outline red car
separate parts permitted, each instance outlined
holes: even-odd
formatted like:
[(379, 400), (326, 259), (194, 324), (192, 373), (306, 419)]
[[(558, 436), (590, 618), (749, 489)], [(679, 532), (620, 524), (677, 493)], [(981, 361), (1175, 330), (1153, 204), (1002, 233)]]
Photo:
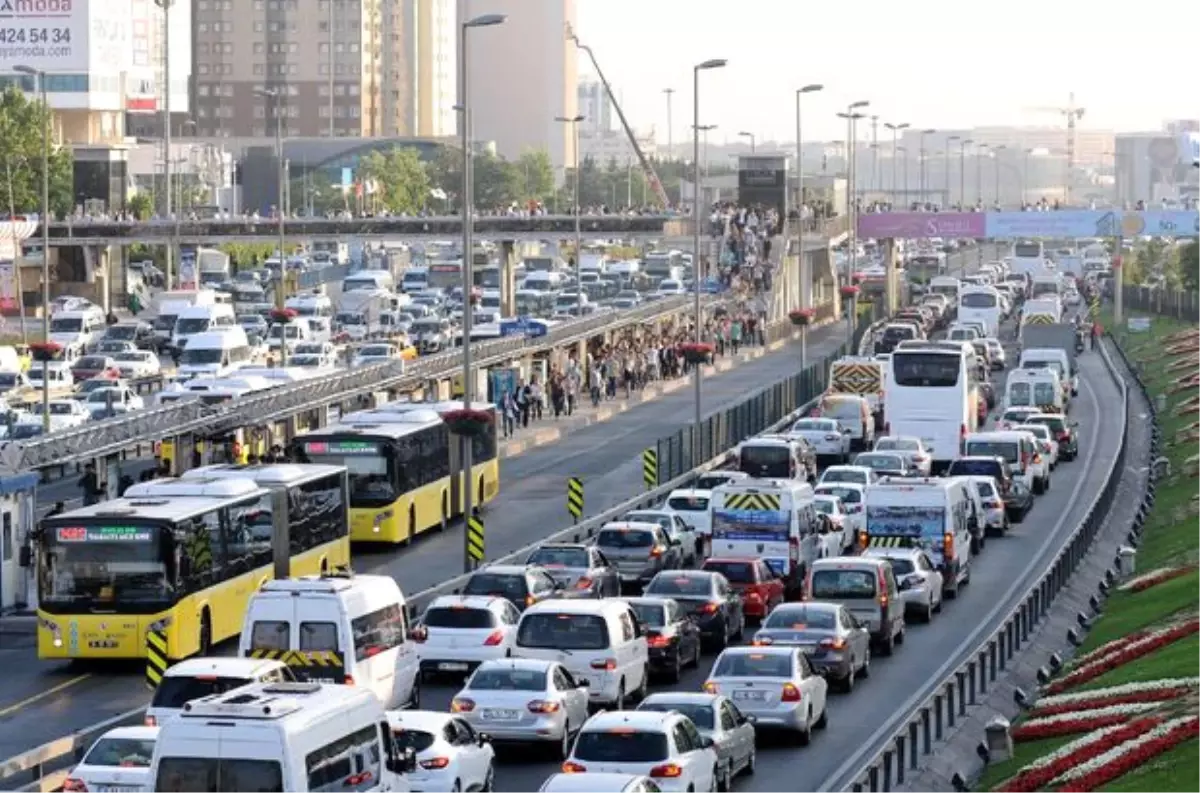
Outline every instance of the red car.
[(775, 606), (783, 602), (785, 598), (785, 589), (784, 584), (761, 559), (737, 557), (712, 557), (704, 561), (700, 569), (723, 574), (734, 590), (741, 594), (743, 601), (744, 616), (764, 619)]

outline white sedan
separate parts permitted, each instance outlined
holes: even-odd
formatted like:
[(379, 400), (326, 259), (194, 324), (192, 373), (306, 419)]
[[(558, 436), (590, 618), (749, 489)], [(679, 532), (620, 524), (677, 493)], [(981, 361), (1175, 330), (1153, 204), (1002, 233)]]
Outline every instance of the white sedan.
[(926, 449), (923, 442), (920, 438), (909, 436), (885, 436), (877, 439), (873, 450), (879, 452), (889, 452), (899, 454), (905, 457), (912, 468), (916, 469), (918, 475), (928, 477), (931, 472), (932, 458), (930, 450)]
[(813, 728), (822, 729), (827, 725), (827, 699), (828, 685), (825, 679), (814, 671), (803, 651), (797, 647), (729, 647), (720, 654), (703, 688), (710, 693), (727, 695), (743, 714), (752, 718), (757, 727), (780, 729), (795, 732), (801, 745), (809, 744)]
[(1050, 428), (1042, 424), (1023, 424), (1014, 425), (1013, 430), (1026, 431), (1030, 432), (1037, 437), (1040, 451), (1047, 456), (1049, 469), (1053, 470), (1057, 467), (1059, 455), (1059, 445)]
[(787, 434), (791, 436), (803, 437), (814, 449), (817, 455), (819, 464), (844, 464), (848, 458), (851, 450), (851, 437), (848, 430), (843, 431), (836, 419), (816, 417), (808, 417), (796, 421)]
[(114, 358), (116, 365), (122, 377), (131, 378), (147, 377), (159, 374), (161, 370), (158, 357), (152, 352), (144, 350), (133, 350), (119, 353)]
[(493, 789), (495, 750), (486, 736), (476, 732), (474, 728), (457, 714), (428, 711), (387, 711), (386, 715), (397, 749), (402, 752), (410, 748), (416, 753), (416, 768), (408, 776), (412, 788), (427, 793), (448, 793), (460, 791), (480, 791)]
[(113, 729), (101, 736), (92, 746), (79, 764), (69, 774), (62, 789), (69, 791), (150, 790), (153, 786), (149, 774), (159, 728), (143, 726), (128, 726)]
[(84, 408), (89, 412), (90, 417), (101, 418), (124, 414), (145, 408), (144, 399), (127, 387), (116, 386), (109, 388), (98, 388), (89, 393), (86, 400), (82, 403)]
[(351, 363), (352, 368), (377, 364), (400, 359), (400, 352), (394, 345), (385, 343), (366, 344), (358, 348)]

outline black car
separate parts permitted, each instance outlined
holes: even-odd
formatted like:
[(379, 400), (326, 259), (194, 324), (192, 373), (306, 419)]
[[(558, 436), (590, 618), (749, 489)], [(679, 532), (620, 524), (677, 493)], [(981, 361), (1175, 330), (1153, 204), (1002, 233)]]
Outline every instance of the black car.
[(890, 324), (884, 330), (882, 334), (874, 344), (874, 354), (890, 354), (896, 349), (900, 342), (919, 338), (916, 327), (908, 324)]
[(560, 596), (565, 587), (561, 582), (557, 582), (546, 569), (536, 565), (496, 565), (483, 568), (473, 573), (462, 590), (462, 595), (481, 595), (505, 598), (520, 611), (538, 602)]
[(953, 460), (944, 476), (990, 476), (997, 481), (1008, 518), (1013, 523), (1021, 523), (1032, 507), (1034, 499), (1032, 491), (1013, 477), (1008, 463), (1004, 458), (992, 456), (967, 456)]
[(643, 596), (624, 598), (645, 629), (649, 656), (649, 663), (652, 673), (664, 674), (673, 682), (678, 682), (685, 667), (698, 666), (701, 658), (701, 632), (697, 623), (689, 617), (679, 602), (671, 598)]
[(643, 596), (672, 598), (696, 621), (703, 639), (709, 643), (717, 650), (723, 650), (732, 639), (740, 639), (744, 633), (745, 618), (741, 596), (733, 589), (726, 578), (718, 573), (706, 571), (669, 570), (658, 573), (644, 589)]
[(1058, 461), (1070, 461), (1076, 459), (1078, 455), (1078, 434), (1075, 430), (1078, 426), (1078, 422), (1068, 420), (1062, 414), (1036, 414), (1026, 418), (1024, 423), (1045, 425), (1059, 444)]

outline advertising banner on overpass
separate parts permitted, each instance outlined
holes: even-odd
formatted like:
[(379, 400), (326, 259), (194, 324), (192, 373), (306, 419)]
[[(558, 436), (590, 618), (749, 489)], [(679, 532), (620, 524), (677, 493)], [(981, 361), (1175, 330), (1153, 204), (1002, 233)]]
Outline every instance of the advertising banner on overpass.
[(1200, 236), (1200, 212), (1184, 210), (1140, 211), (1098, 210), (1066, 210), (1043, 212), (934, 213), (916, 212), (865, 213), (859, 216), (857, 225), (859, 238), (900, 238), (905, 239), (948, 238), (978, 238), (1001, 239), (1037, 238), (1069, 239), (1099, 237), (1132, 237), (1145, 236), (1190, 237)]

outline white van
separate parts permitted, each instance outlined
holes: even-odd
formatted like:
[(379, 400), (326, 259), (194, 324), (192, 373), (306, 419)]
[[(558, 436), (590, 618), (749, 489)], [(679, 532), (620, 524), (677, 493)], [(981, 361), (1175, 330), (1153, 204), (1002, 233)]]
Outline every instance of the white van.
[(414, 769), (414, 754), (397, 752), (382, 705), (361, 688), (313, 683), (256, 684), (186, 703), (181, 715), (160, 728), (149, 775), (154, 791), (397, 791), (410, 791), (406, 775)]
[(205, 305), (191, 306), (182, 309), (177, 317), (171, 339), (171, 345), (178, 349), (183, 349), (188, 339), (197, 334), (219, 331), (226, 328), (239, 327), (234, 309), (231, 305), (219, 303)]
[(886, 477), (866, 491), (865, 547), (922, 547), (943, 575), (943, 587), (947, 597), (956, 598), (959, 586), (969, 583), (971, 568), (971, 542), (974, 526), (978, 520), (968, 482), (960, 478), (930, 478)]
[(267, 345), (270, 350), (277, 353), (282, 347), (284, 338), (286, 338), (287, 350), (291, 351), (300, 343), (311, 342), (315, 341), (311, 327), (307, 322), (296, 321), (287, 323), (276, 323), (271, 325), (268, 331)]
[(411, 294), (423, 292), (428, 286), (428, 267), (409, 267), (403, 274), (400, 287), (403, 292)]
[(298, 679), (351, 684), (372, 691), (387, 709), (406, 704), (419, 708), (418, 651), (409, 637), (405, 597), (395, 580), (384, 575), (312, 576), (267, 581), (250, 599), (239, 643), (240, 657), (280, 658), (291, 664)]
[(1062, 413), (1064, 409), (1064, 391), (1057, 372), (1049, 368), (1043, 369), (1014, 369), (1007, 378), (1004, 399), (1004, 410), (1014, 407), (1037, 407), (1048, 413)]
[(245, 330), (238, 325), (221, 330), (194, 334), (187, 338), (179, 359), (178, 373), (180, 377), (187, 378), (199, 376), (216, 377), (225, 377), (251, 362), (252, 352)]
[(379, 290), (391, 291), (395, 285), (395, 280), (389, 270), (362, 270), (347, 276), (342, 283), (342, 289), (343, 297), (347, 292), (360, 291), (373, 292)]
[(811, 563), (820, 557), (822, 543), (818, 533), (818, 521), (814, 506), (814, 490), (808, 483), (794, 479), (751, 479), (726, 483), (713, 489), (710, 505), (712, 531), (711, 555), (759, 558), (782, 580), (790, 594), (799, 594)]
[(187, 702), (215, 694), (219, 694), (253, 683), (295, 682), (295, 678), (290, 668), (278, 660), (222, 657), (202, 657), (183, 660), (168, 668), (157, 686), (144, 718), (146, 726), (159, 726), (178, 716)]
[(531, 290), (543, 292), (556, 292), (563, 287), (564, 280), (561, 273), (549, 271), (532, 271), (527, 274), (520, 288), (524, 290)]
[(802, 459), (800, 441), (784, 436), (760, 436), (741, 442), (735, 450), (737, 458), (737, 470), (759, 479), (794, 479), (800, 481), (811, 481), (815, 479), (816, 471), (807, 469)]
[(640, 700), (647, 692), (649, 672), (647, 640), (629, 603), (615, 599), (593, 600), (550, 599), (530, 606), (523, 613), (517, 629), (516, 652), (517, 657), (556, 661), (564, 666), (578, 683), (588, 685), (589, 702), (624, 710), (628, 699)]
[(68, 361), (53, 361), (44, 366), (40, 364), (32, 367), (26, 375), (29, 385), (36, 389), (41, 389), (43, 385), (43, 370), (50, 390), (72, 389), (76, 384)]
[(1063, 383), (1063, 388), (1065, 396), (1074, 396), (1078, 394), (1078, 375), (1072, 365), (1072, 360), (1065, 350), (1057, 348), (1027, 348), (1022, 351), (1018, 364), (1020, 369), (1038, 369), (1049, 368), (1056, 372)]
[(67, 350), (70, 358), (83, 353), (86, 347), (101, 336), (106, 328), (104, 314), (99, 308), (93, 307), (89, 309), (57, 312), (50, 320), (49, 329), (49, 340), (59, 344)]
[(326, 295), (318, 292), (296, 295), (285, 300), (285, 309), (291, 309), (300, 317), (333, 317), (334, 307), (332, 300)]
[(966, 438), (964, 456), (1001, 457), (1007, 461), (1015, 479), (1019, 478), (1024, 486), (1036, 494), (1043, 493), (1049, 482), (1048, 461), (1040, 452), (1037, 438), (1032, 433), (1019, 431), (1004, 430), (969, 434)]

